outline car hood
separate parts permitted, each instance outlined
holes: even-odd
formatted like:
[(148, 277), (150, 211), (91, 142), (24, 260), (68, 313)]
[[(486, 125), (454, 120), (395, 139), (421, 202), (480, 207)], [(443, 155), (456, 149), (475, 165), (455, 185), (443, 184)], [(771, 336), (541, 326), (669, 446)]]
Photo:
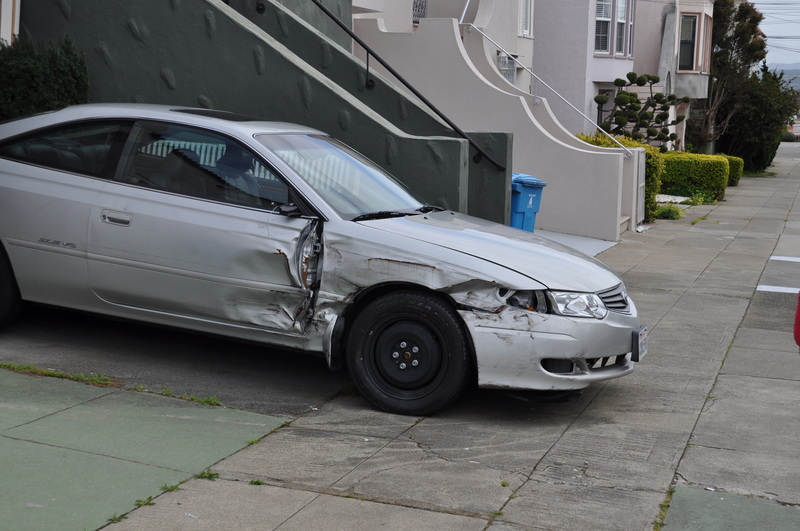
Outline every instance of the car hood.
[(482, 219), (450, 211), (444, 211), (420, 215), (360, 222), (373, 228), (404, 238), (408, 238), (453, 250), (478, 259), (499, 265), (535, 280), (551, 289), (591, 292), (603, 291), (620, 283), (619, 277), (599, 261), (576, 250), (531, 233)]

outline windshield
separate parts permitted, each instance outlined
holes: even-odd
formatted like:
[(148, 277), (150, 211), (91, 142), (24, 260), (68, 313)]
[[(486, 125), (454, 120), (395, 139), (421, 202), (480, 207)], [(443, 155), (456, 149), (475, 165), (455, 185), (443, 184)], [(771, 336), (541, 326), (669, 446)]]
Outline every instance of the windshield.
[(256, 139), (292, 168), (334, 209), (345, 219), (370, 219), (365, 215), (378, 213), (409, 214), (419, 210), (423, 205), (401, 184), (369, 160), (333, 138), (321, 135), (283, 134), (261, 134)]

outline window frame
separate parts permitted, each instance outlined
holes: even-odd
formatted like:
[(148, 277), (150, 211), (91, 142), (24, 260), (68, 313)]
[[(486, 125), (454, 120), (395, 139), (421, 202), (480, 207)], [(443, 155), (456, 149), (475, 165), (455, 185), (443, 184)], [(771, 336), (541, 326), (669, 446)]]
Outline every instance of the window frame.
[[(611, 47), (612, 41), (612, 21), (614, 2), (613, 0), (596, 0), (595, 19), (594, 48), (594, 53), (603, 55), (612, 53)], [(605, 47), (599, 46), (600, 39), (605, 39)], [(606, 6), (608, 10), (604, 9), (607, 13), (601, 13), (601, 6)], [(601, 33), (600, 29), (603, 24), (605, 28), (605, 33)]]
[[(694, 72), (698, 71), (698, 36), (700, 29), (700, 13), (681, 13), (678, 38), (678, 52), (677, 71), (682, 72)], [(691, 40), (684, 39), (684, 20), (693, 20), (694, 27), (692, 29)], [(691, 65), (686, 68), (685, 46), (691, 45), (690, 55)]]
[(713, 28), (713, 17), (707, 14), (705, 14), (703, 18), (703, 26), (702, 30), (703, 40), (703, 48), (700, 55), (701, 59), (699, 67), (701, 73), (710, 73), (711, 67), (712, 36)]
[(594, 54), (599, 57), (632, 58), (634, 53), (635, 8), (637, 0), (596, 0), (595, 13)]
[(635, 51), (634, 47), (636, 8), (636, 0), (629, 0), (628, 16), (627, 37), (628, 39), (627, 54), (629, 57), (633, 57)]
[[(273, 212), (285, 205), (291, 204), (296, 194), (286, 178), (254, 150), (235, 139), (219, 131), (191, 125), (160, 120), (138, 120), (130, 135), (124, 152), (120, 158), (117, 174), (114, 180), (120, 184), (139, 186), (158, 192), (179, 195), (201, 200), (212, 201), (232, 206), (250, 208)], [(163, 164), (166, 158), (176, 151), (190, 150), (196, 153), (199, 148), (191, 145), (191, 141), (177, 139), (182, 133), (195, 134), (199, 138), (207, 138), (216, 142), (208, 142), (209, 147), (213, 143), (226, 146), (217, 157), (212, 148), (200, 149), (201, 157), (199, 161), (183, 160), (195, 174), (203, 173), (206, 184), (205, 192), (187, 191), (170, 185), (160, 186), (158, 181), (152, 178), (154, 173), (143, 177), (138, 181), (134, 179), (137, 169), (136, 157), (143, 154), (157, 159)], [(222, 170), (217, 168), (217, 164), (231, 148), (252, 157), (253, 171), (251, 176), (257, 186), (257, 197), (247, 191), (222, 175)], [(285, 193), (285, 200), (278, 201), (264, 194), (263, 183), (259, 183), (258, 179), (265, 179), (263, 172), (270, 174), (269, 179), (281, 184), (280, 190), (276, 189), (279, 194)], [(159, 128), (177, 130), (177, 133), (171, 133), (171, 138), (158, 139), (146, 142), (143, 135), (151, 134)], [(163, 142), (163, 149), (153, 148), (158, 153), (148, 153), (141, 150), (146, 147), (153, 146)], [(208, 183), (212, 183), (217, 187), (214, 193), (208, 193)]]
[(519, 0), (519, 31), (518, 36), (528, 38), (533, 38), (533, 0)]
[[(626, 55), (627, 34), (628, 18), (629, 14), (628, 7), (628, 0), (615, 0), (615, 23), (614, 21), (615, 34), (614, 38), (615, 40), (614, 53), (618, 56)], [(623, 17), (620, 19), (620, 14)], [(620, 25), (622, 30), (620, 32)]]

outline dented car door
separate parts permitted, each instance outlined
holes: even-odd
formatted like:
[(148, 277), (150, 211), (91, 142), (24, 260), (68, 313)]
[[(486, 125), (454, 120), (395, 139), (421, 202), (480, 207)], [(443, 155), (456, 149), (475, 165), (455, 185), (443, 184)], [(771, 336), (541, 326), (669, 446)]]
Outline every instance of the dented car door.
[(159, 192), (110, 184), (95, 203), (91, 214), (88, 237), (90, 285), (98, 297), (110, 303), (141, 311), (162, 312), (175, 316), (289, 332), (303, 333), (316, 275), (307, 272), (316, 269), (316, 220), (208, 202), (193, 198), (171, 196), (167, 202)]

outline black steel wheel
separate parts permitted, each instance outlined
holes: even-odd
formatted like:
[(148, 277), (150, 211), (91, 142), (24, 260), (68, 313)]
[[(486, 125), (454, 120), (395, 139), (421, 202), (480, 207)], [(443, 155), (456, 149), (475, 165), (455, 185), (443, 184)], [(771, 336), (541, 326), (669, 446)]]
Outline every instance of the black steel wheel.
[(363, 396), (379, 409), (401, 414), (416, 415), (428, 415), (448, 405), (462, 393), (470, 378), (472, 363), (462, 322), (455, 310), (439, 297), (415, 291), (401, 291), (385, 295), (369, 303), (357, 316), (348, 335), (347, 362), (349, 373)]

